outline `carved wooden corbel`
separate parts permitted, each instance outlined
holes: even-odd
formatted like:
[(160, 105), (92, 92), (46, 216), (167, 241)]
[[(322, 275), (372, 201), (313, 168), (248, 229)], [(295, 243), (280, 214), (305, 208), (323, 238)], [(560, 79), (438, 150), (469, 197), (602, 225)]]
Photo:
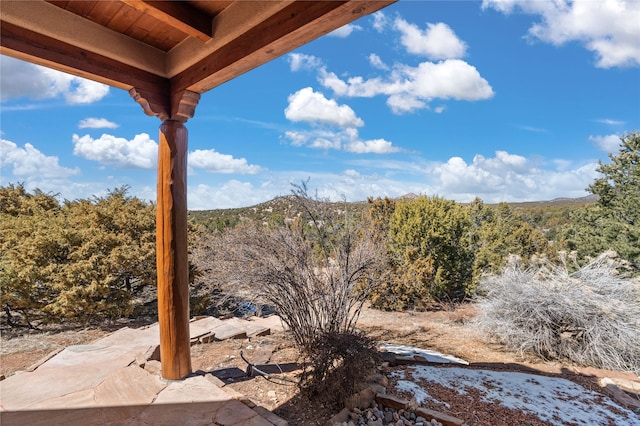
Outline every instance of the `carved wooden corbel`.
[[(142, 108), (145, 114), (151, 116), (156, 116), (162, 121), (170, 119), (184, 123), (194, 116), (195, 110), (201, 96), (199, 93), (187, 90), (183, 90), (172, 94), (170, 100), (161, 93), (148, 93), (135, 87), (129, 90), (130, 95)], [(162, 102), (166, 97), (168, 102)]]
[(157, 98), (162, 97), (157, 94), (151, 93), (146, 93), (135, 87), (134, 87), (129, 90), (130, 96), (141, 106), (145, 114), (149, 116), (157, 116), (162, 122), (170, 118), (168, 111), (169, 110), (168, 106), (163, 102), (158, 102)]
[(187, 90), (183, 90), (172, 94), (171, 105), (171, 119), (176, 121), (185, 122), (194, 116), (195, 110), (201, 96), (199, 93)]

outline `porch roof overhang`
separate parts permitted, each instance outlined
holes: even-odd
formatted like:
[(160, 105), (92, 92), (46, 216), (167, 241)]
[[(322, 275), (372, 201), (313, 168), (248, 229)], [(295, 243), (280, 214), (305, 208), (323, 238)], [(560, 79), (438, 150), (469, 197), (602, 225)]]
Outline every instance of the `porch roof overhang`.
[(191, 372), (189, 325), (189, 285), (188, 280), (186, 179), (187, 133), (183, 123), (193, 116), (201, 94), (358, 18), (382, 8), (397, 0), (349, 0), (345, 1), (271, 0), (267, 1), (235, 0), (154, 1), (142, 0), (60, 1), (56, 0), (1, 0), (0, 5), (0, 53), (128, 90), (145, 112), (162, 119), (159, 135), (156, 250), (158, 277), (158, 310), (162, 375), (167, 380), (184, 378)]
[(0, 53), (130, 91), (148, 115), (184, 121), (192, 116), (197, 100), (191, 102), (185, 93), (201, 94), (215, 87), (363, 16), (383, 8), (397, 0), (302, 1), (298, 0), (195, 0), (185, 1), (109, 0), (92, 1), (84, 0), (3, 0), (0, 6)]

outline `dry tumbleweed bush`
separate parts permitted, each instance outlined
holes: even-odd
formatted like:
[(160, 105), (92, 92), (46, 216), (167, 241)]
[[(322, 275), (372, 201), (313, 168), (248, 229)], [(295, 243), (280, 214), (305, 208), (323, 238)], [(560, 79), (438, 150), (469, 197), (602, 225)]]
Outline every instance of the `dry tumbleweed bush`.
[(520, 353), (532, 353), (546, 359), (568, 359), (582, 365), (608, 369), (640, 372), (640, 281), (618, 274), (610, 253), (605, 253), (590, 263), (570, 274), (565, 264), (553, 265), (546, 263), (533, 267), (526, 268), (516, 259), (511, 260), (501, 275), (486, 276), (480, 286), (478, 325), (489, 334)]

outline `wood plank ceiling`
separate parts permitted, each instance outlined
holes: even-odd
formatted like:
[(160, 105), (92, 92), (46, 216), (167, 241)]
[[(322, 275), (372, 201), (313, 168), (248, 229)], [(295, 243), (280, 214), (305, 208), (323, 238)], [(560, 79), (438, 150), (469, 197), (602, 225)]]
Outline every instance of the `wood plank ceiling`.
[(50, 0), (3, 0), (0, 4), (0, 53), (128, 90), (143, 107), (146, 113), (164, 119), (186, 120), (191, 116), (197, 100), (191, 105), (184, 93), (201, 94), (235, 77), (365, 15), (381, 9), (397, 0), (351, 0), (345, 1), (271, 0), (267, 1), (237, 0), (159, 1), (135, 0), (68, 1)]

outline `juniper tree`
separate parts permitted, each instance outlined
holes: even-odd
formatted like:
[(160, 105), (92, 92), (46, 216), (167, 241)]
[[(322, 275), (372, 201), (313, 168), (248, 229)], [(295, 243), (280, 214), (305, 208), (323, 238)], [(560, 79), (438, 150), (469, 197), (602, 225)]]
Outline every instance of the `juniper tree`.
[(575, 212), (570, 225), (564, 227), (561, 234), (568, 249), (578, 252), (578, 256), (594, 258), (606, 250), (613, 250), (623, 259), (628, 261), (636, 272), (640, 270), (640, 133), (632, 132), (621, 137), (621, 143), (619, 153), (609, 155), (610, 162), (606, 163), (600, 162), (597, 171), (603, 175), (596, 179), (587, 189), (598, 197), (598, 204), (593, 207)]

